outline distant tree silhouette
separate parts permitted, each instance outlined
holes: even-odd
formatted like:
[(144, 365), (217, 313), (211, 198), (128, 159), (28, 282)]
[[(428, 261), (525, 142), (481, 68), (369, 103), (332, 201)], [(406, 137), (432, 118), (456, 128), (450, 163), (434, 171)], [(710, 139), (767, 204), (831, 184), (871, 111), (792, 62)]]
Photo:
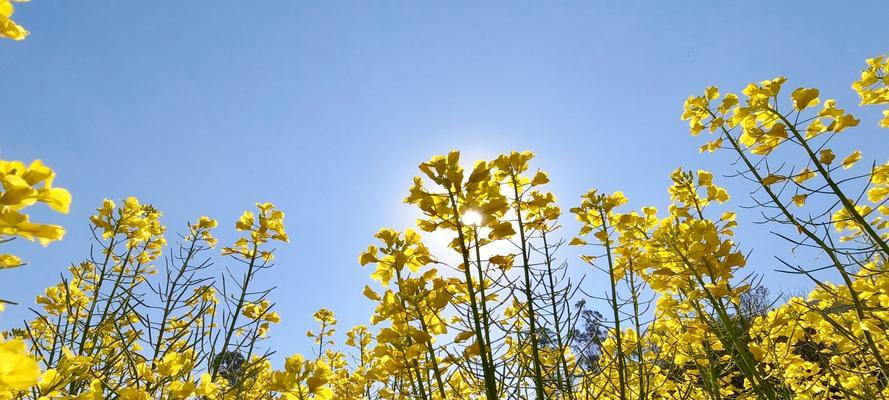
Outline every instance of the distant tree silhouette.
[(606, 336), (606, 332), (602, 325), (603, 321), (603, 315), (597, 311), (586, 309), (586, 300), (581, 300), (574, 305), (579, 315), (579, 326), (573, 330), (572, 341), (572, 347), (576, 355), (578, 363), (582, 369), (589, 371), (594, 371), (599, 368), (600, 346)]

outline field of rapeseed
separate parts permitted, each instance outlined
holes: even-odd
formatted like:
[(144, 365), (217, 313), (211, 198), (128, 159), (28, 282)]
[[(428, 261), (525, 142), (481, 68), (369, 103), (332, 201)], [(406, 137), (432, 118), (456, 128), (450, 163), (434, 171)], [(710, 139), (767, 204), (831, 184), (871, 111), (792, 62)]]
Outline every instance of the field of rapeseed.
[[(835, 139), (855, 143), (854, 129), (864, 123), (814, 88), (787, 88), (784, 77), (747, 85), (739, 95), (710, 87), (686, 100), (681, 118), (688, 121), (691, 135), (709, 137), (700, 152), (731, 151), (738, 161), (724, 170), (759, 187), (751, 196), (766, 223), (794, 227), (796, 235), (784, 237), (788, 247), (817, 250), (823, 265), (786, 265), (787, 271), (811, 278), (812, 292), (771, 303), (745, 268), (747, 255), (734, 241), (735, 213), (721, 206), (730, 196), (709, 171), (678, 169), (670, 173), (669, 208), (628, 210), (624, 194), (591, 190), (564, 210), (547, 190), (548, 175), (534, 166), (531, 152), (512, 152), (468, 165), (456, 150), (421, 163), (404, 201), (423, 212), (414, 230), (381, 229), (357, 257), (355, 272), (370, 275), (363, 295), (377, 305), (368, 325), (349, 328), (342, 346), (331, 340), (339, 328), (333, 310), (321, 309), (313, 315), (319, 326), (306, 334), (317, 350), (310, 356), (294, 354), (275, 366), (269, 356), (289, 349), (267, 349), (263, 341), (280, 321), (270, 288), (257, 286), (255, 277), (275, 268), (274, 246), (288, 242), (284, 212), (269, 203), (258, 203), (234, 222), (202, 217), (170, 230), (159, 222), (161, 211), (134, 198), (103, 201), (89, 221), (94, 234), (94, 251), (36, 298), (36, 317), (0, 336), (0, 399), (424, 399), (883, 399), (889, 397), (889, 163), (865, 162), (862, 151), (836, 155), (830, 146)], [(64, 227), (31, 220), (27, 211), (40, 203), (67, 214), (72, 195), (56, 184), (56, 172), (42, 162), (0, 160), (0, 243), (22, 238), (47, 244), (64, 238)], [(889, 104), (889, 57), (870, 58), (852, 85), (864, 106)], [(611, 291), (595, 305), (579, 300), (580, 285), (565, 278), (568, 268), (586, 268), (606, 280)], [(11, 20), (12, 2), (0, 0), (0, 35), (23, 40), (28, 32)], [(449, 233), (451, 254), (435, 254), (423, 243), (426, 232)], [(579, 262), (561, 263), (555, 253), (564, 245), (580, 246), (585, 254)], [(217, 243), (213, 231), (232, 228), (242, 235), (233, 243)], [(23, 267), (26, 259), (0, 253), (0, 269)], [(581, 224), (580, 232), (565, 232), (558, 220), (575, 217)], [(834, 270), (841, 282), (820, 281), (816, 270)], [(213, 261), (224, 257), (235, 262), (225, 272), (214, 269)], [(870, 158), (886, 159), (886, 149), (871, 149)], [(889, 109), (882, 120), (869, 122), (889, 129)]]

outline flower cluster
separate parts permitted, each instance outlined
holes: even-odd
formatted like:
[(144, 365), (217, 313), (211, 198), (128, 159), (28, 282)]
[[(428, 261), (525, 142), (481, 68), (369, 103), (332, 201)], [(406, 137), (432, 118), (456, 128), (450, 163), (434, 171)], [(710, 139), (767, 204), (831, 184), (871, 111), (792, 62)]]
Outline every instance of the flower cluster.
[(125, 242), (127, 250), (127, 258), (134, 253), (137, 260), (142, 264), (149, 263), (157, 258), (166, 244), (166, 240), (164, 236), (166, 229), (160, 222), (161, 213), (150, 204), (140, 204), (139, 200), (134, 197), (128, 197), (119, 208), (113, 200), (105, 199), (101, 207), (97, 209), (97, 213), (89, 218), (95, 230), (101, 233), (102, 238), (110, 240), (109, 249), (119, 242)]
[(258, 257), (268, 261), (273, 259), (272, 251), (264, 250), (259, 250), (260, 246), (272, 240), (286, 243), (290, 240), (286, 233), (283, 221), (284, 213), (276, 208), (270, 203), (256, 203), (260, 213), (257, 215), (250, 211), (245, 211), (235, 225), (236, 231), (249, 232), (246, 236), (240, 238), (231, 246), (223, 248), (223, 255), (233, 254), (248, 259), (254, 259)]
[[(64, 188), (53, 187), (55, 172), (38, 160), (26, 165), (19, 161), (0, 160), (0, 183), (3, 187), (0, 191), (0, 244), (18, 237), (38, 241), (43, 245), (63, 238), (65, 229), (57, 225), (32, 223), (25, 209), (39, 202), (47, 204), (53, 210), (64, 214), (68, 213), (72, 195)], [(15, 255), (0, 253), (0, 269), (16, 267), (22, 265), (23, 261)], [(0, 11), (4, 5), (0, 3)]]
[(28, 1), (26, 0), (0, 0), (0, 38), (9, 38), (15, 40), (23, 40), (29, 33), (26, 29), (19, 25), (14, 21), (11, 18), (15, 10), (12, 3), (15, 2)]
[[(862, 105), (866, 105), (889, 104), (889, 57), (885, 56), (879, 56), (867, 60), (867, 66), (862, 72), (859, 80), (854, 82), (852, 87), (860, 96)], [(889, 128), (889, 109), (883, 111), (884, 118), (880, 121), (880, 125), (885, 128)]]

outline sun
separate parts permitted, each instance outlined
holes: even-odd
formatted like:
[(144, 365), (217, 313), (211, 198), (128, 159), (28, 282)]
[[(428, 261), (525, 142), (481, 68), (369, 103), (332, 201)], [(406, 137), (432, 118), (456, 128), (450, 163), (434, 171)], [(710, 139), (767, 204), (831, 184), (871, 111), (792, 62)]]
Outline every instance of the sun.
[(462, 220), (465, 225), (472, 226), (480, 226), (482, 222), (482, 215), (478, 212), (474, 210), (468, 210), (462, 215)]

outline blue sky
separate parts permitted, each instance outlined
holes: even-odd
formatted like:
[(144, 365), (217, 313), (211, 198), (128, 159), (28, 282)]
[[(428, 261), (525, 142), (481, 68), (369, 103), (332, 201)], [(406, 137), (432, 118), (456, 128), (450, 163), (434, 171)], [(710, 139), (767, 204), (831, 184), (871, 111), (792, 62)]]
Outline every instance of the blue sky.
[[(878, 12), (883, 2), (699, 2), (389, 2), (203, 1), (171, 2), (34, 1), (17, 6), (17, 21), (33, 32), (25, 42), (0, 42), (3, 73), (0, 101), (0, 157), (30, 161), (39, 157), (58, 171), (57, 185), (67, 187), (75, 197), (69, 216), (36, 211), (33, 217), (66, 225), (67, 239), (46, 249), (19, 240), (5, 248), (28, 259), (29, 267), (3, 272), (2, 296), (28, 304), (70, 264), (88, 255), (90, 238), (86, 220), (103, 199), (133, 195), (160, 208), (172, 233), (203, 214), (219, 219), (222, 242), (233, 240), (233, 220), (257, 201), (272, 201), (285, 211), (292, 244), (279, 248), (277, 268), (258, 283), (281, 286), (275, 297), (284, 320), (273, 332), (273, 344), (285, 352), (308, 351), (304, 331), (313, 326), (310, 313), (324, 305), (337, 312), (342, 328), (368, 321), (372, 305), (360, 295), (370, 272), (357, 266), (357, 256), (380, 227), (409, 228), (417, 214), (402, 201), (420, 162), (456, 147), (469, 162), (515, 149), (536, 151), (535, 166), (548, 171), (563, 210), (572, 207), (587, 189), (623, 190), (634, 205), (665, 206), (669, 172), (679, 166), (731, 173), (729, 154), (702, 155), (696, 150), (703, 140), (690, 137), (680, 116), (683, 99), (713, 84), (737, 92), (748, 82), (786, 75), (789, 87), (817, 87), (862, 119), (862, 126), (848, 132), (836, 147), (838, 156), (854, 145), (865, 148), (865, 158), (885, 160), (889, 139), (876, 125), (878, 110), (860, 110), (850, 86), (869, 57), (889, 52), (889, 26)], [(789, 255), (749, 213), (741, 213), (741, 245), (754, 250), (751, 266), (773, 289), (791, 292), (807, 287), (805, 281), (775, 273), (774, 255)], [(730, 206), (750, 204), (745, 195), (750, 187), (741, 181), (720, 179), (734, 196)], [(7, 328), (28, 316), (24, 304), (1, 314), (0, 327)], [(565, 218), (567, 236), (577, 229), (569, 217)], [(599, 276), (586, 282), (595, 291)], [(573, 268), (586, 268), (571, 257)]]

